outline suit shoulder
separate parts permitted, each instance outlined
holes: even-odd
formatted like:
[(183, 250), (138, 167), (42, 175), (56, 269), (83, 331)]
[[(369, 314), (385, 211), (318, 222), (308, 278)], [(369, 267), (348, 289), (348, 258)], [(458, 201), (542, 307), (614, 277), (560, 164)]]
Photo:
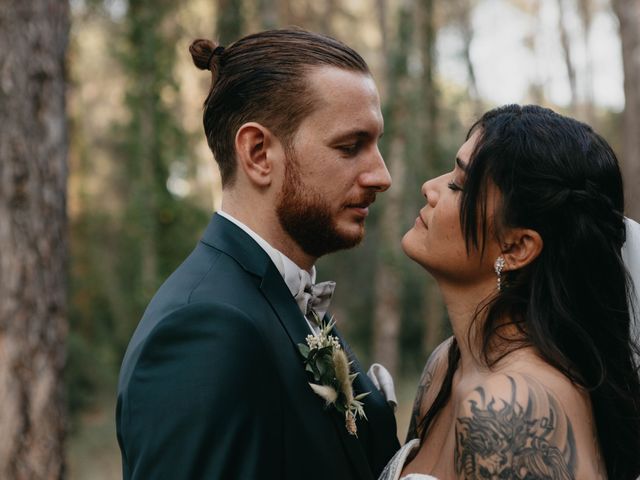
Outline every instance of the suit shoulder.
[(196, 302), (182, 306), (161, 317), (147, 332), (138, 332), (130, 344), (124, 359), (120, 375), (119, 390), (125, 389), (134, 374), (147, 369), (158, 371), (165, 367), (171, 369), (197, 367), (205, 367), (212, 357), (228, 355), (231, 360), (236, 357), (244, 359), (248, 362), (263, 355), (265, 348), (261, 332), (254, 319), (233, 305), (215, 302)]
[(261, 338), (260, 330), (256, 324), (256, 320), (236, 306), (221, 302), (194, 302), (182, 306), (168, 314), (158, 322), (147, 338), (147, 343), (166, 343), (177, 344), (189, 342), (200, 343), (241, 342), (254, 346)]

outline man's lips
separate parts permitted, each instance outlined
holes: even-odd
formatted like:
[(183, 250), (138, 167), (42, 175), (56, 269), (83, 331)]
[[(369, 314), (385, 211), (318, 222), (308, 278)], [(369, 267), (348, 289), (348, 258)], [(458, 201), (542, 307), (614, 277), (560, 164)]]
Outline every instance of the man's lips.
[(351, 208), (366, 209), (374, 202), (364, 202), (362, 203), (355, 203), (349, 204), (348, 203), (347, 208)]
[(346, 207), (347, 208), (359, 210), (368, 211), (369, 206), (375, 202), (375, 196), (369, 196), (371, 197), (364, 198), (347, 204)]
[(353, 204), (347, 205), (347, 208), (362, 216), (367, 216), (369, 212), (369, 208), (370, 203), (362, 203), (360, 204)]

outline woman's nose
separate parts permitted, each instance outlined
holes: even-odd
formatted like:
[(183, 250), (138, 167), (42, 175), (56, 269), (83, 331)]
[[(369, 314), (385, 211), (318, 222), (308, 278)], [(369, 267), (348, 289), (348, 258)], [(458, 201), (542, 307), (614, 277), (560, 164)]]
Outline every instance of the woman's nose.
[(426, 200), (427, 204), (433, 207), (437, 202), (438, 197), (437, 178), (435, 179), (431, 179), (426, 181), (422, 186), (421, 191)]

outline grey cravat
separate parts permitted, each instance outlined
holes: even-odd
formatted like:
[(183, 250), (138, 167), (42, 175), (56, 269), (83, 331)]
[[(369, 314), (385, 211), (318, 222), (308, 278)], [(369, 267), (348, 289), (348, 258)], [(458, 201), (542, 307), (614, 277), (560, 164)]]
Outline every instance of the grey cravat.
[(311, 321), (317, 322), (321, 320), (327, 312), (335, 287), (335, 282), (331, 281), (327, 281), (315, 284), (312, 284), (310, 275), (305, 271), (301, 271), (301, 280), (298, 292), (294, 297), (302, 313)]

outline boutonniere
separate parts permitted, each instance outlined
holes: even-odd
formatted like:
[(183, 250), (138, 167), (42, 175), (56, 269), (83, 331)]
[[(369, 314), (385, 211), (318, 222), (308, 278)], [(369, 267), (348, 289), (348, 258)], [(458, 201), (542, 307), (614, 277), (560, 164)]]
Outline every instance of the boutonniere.
[(306, 344), (298, 344), (299, 351), (304, 358), (305, 368), (311, 375), (314, 381), (308, 383), (315, 393), (325, 400), (327, 407), (332, 406), (339, 412), (345, 416), (345, 423), (347, 431), (352, 435), (357, 435), (356, 417), (367, 419), (365, 414), (362, 400), (371, 392), (367, 392), (354, 396), (352, 383), (358, 373), (350, 374), (351, 365), (337, 338), (329, 333), (335, 324), (332, 319), (326, 326), (323, 322), (319, 321), (320, 331), (316, 334), (306, 336)]

